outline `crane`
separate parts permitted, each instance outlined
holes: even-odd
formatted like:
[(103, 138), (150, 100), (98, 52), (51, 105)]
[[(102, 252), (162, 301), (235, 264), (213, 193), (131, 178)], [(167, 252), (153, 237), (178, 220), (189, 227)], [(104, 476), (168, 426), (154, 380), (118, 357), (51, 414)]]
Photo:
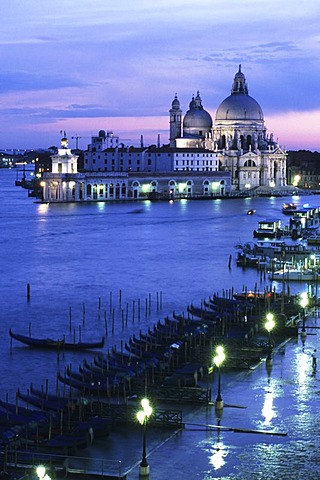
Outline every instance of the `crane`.
[(90, 137), (85, 136), (87, 137), (85, 137), (77, 135), (73, 136), (72, 135), (71, 139), (75, 139), (76, 141), (76, 149), (78, 149), (79, 139), (86, 138), (92, 138)]

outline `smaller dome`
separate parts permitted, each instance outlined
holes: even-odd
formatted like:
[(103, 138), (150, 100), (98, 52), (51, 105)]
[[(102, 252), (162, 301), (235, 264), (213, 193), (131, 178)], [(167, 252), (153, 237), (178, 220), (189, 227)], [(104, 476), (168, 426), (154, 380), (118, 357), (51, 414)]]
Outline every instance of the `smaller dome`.
[(68, 141), (67, 137), (63, 137), (61, 140), (61, 147), (63, 148), (67, 148), (68, 146)]
[(196, 98), (192, 97), (192, 99), (189, 105), (189, 109), (184, 117), (183, 124), (184, 129), (192, 128), (203, 129), (212, 129), (212, 117), (207, 111), (203, 109), (202, 103), (200, 95), (198, 90)]
[(211, 115), (205, 110), (204, 109), (200, 110), (189, 110), (186, 114), (183, 121), (183, 127), (186, 128), (203, 128), (207, 129), (212, 127), (212, 119)]
[(98, 134), (98, 136), (103, 138), (106, 137), (106, 132), (104, 130), (100, 130)]

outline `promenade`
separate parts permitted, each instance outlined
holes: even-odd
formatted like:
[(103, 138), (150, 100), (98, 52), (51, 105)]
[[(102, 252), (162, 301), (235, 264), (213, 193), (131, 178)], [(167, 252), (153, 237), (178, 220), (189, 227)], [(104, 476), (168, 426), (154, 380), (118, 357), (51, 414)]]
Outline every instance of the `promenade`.
[[(162, 433), (149, 429), (147, 437), (148, 462), (150, 466), (150, 480), (178, 479), (203, 480), (219, 479), (224, 480), (263, 480), (272, 479), (283, 480), (302, 479), (306, 480), (320, 478), (320, 460), (318, 454), (320, 443), (319, 431), (320, 421), (319, 404), (320, 396), (320, 371), (312, 371), (312, 353), (316, 347), (320, 352), (319, 338), (315, 327), (320, 326), (320, 320), (316, 317), (309, 317), (307, 323), (307, 336), (303, 345), (300, 334), (298, 338), (290, 339), (274, 350), (272, 368), (266, 368), (266, 362), (262, 361), (254, 370), (239, 371), (235, 370), (221, 371), (221, 388), (224, 405), (223, 410), (219, 413), (211, 406), (193, 409), (185, 408), (183, 418), (186, 428), (166, 439), (161, 440)], [(128, 444), (122, 443), (121, 450), (125, 449), (127, 461), (134, 458), (142, 447), (141, 432), (135, 432), (135, 443), (132, 437), (128, 438)], [(137, 463), (127, 474), (128, 480), (139, 479), (139, 466)], [(213, 376), (208, 379), (215, 400), (217, 386), (217, 378)], [(223, 427), (221, 429), (206, 427), (210, 425)]]

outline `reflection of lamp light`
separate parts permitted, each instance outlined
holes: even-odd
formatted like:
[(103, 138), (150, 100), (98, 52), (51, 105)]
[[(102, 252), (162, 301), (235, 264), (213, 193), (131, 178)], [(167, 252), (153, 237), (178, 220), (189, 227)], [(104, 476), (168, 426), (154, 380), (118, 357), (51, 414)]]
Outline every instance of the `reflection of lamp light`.
[(273, 392), (271, 391), (267, 391), (269, 392), (266, 392), (265, 398), (262, 410), (262, 415), (264, 416), (266, 424), (270, 425), (272, 418), (274, 418), (275, 414), (273, 403)]
[(225, 359), (225, 355), (224, 350), (222, 346), (218, 346), (216, 349), (216, 355), (213, 359), (214, 363), (218, 368), (218, 391), (216, 399), (215, 406), (218, 410), (223, 408), (223, 402), (221, 394), (221, 366), (223, 362)]
[(272, 330), (275, 326), (274, 317), (272, 313), (268, 313), (266, 317), (267, 318), (267, 322), (265, 323), (265, 327), (268, 332), (268, 354), (266, 360), (266, 362), (267, 366), (271, 366), (272, 362), (272, 353), (271, 336), (271, 332)]
[(306, 308), (309, 302), (308, 297), (308, 293), (306, 292), (302, 292), (301, 295), (300, 304), (303, 310), (302, 319), (302, 326), (301, 337), (305, 338), (306, 336), (305, 324), (306, 318)]
[(150, 468), (147, 461), (146, 454), (146, 438), (147, 422), (152, 413), (153, 410), (147, 398), (141, 399), (142, 410), (137, 412), (137, 418), (139, 422), (143, 427), (143, 444), (142, 459), (140, 464), (139, 473), (140, 476), (145, 476), (149, 475)]

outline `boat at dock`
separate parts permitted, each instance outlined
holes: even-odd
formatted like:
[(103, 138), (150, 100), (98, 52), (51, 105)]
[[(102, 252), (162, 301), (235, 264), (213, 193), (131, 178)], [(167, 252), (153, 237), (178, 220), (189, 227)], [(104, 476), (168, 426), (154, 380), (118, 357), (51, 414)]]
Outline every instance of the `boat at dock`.
[(64, 339), (59, 340), (55, 340), (50, 338), (35, 338), (15, 333), (10, 329), (9, 334), (11, 338), (31, 347), (41, 349), (67, 350), (79, 350), (96, 349), (103, 348), (105, 340), (103, 336), (100, 341), (94, 342), (68, 342)]
[(272, 272), (269, 276), (270, 280), (274, 281), (285, 282), (318, 282), (320, 279), (320, 272), (312, 270), (304, 270), (296, 268), (290, 268), (288, 269), (283, 269)]
[(320, 247), (320, 235), (312, 235), (307, 238), (307, 245), (313, 247)]
[(280, 220), (276, 220), (266, 219), (267, 220), (259, 221), (258, 223), (258, 227), (253, 233), (253, 237), (255, 238), (259, 238), (263, 239), (266, 238), (270, 238), (274, 239), (279, 238), (282, 236), (281, 222)]

